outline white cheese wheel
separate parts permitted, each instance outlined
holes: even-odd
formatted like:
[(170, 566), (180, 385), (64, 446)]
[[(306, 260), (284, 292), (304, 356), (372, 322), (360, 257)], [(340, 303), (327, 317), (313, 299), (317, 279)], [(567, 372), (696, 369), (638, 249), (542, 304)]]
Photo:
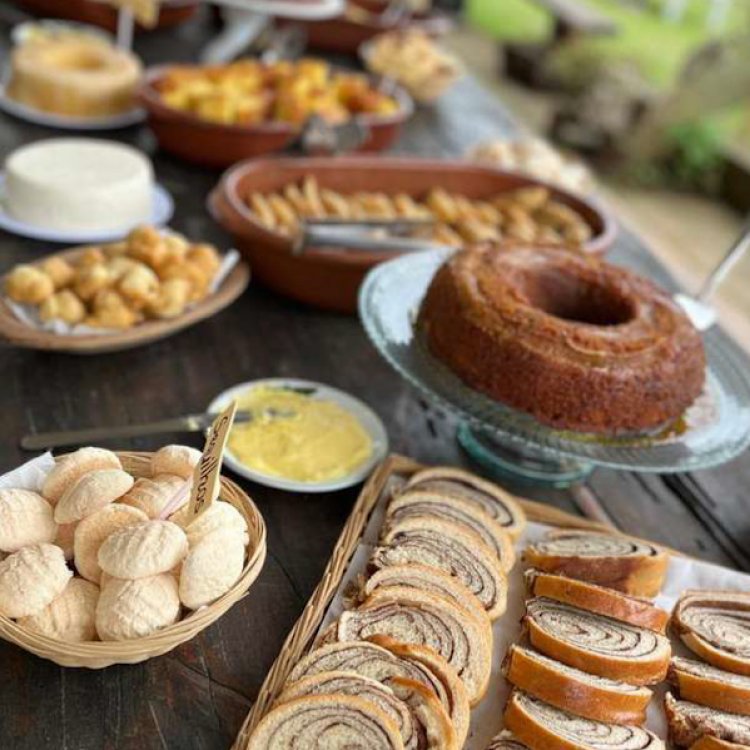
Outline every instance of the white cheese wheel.
[(127, 230), (149, 220), (151, 214), (153, 171), (149, 159), (132, 147), (108, 141), (83, 138), (59, 138), (32, 143), (13, 152), (6, 161), (5, 206), (11, 216), (30, 225), (57, 230), (103, 231), (120, 229)]

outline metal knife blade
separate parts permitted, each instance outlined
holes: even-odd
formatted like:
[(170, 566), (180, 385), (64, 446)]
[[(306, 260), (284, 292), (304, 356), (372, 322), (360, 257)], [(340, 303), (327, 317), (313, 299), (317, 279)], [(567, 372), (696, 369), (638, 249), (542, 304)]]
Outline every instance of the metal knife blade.
[[(41, 433), (25, 435), (20, 439), (20, 447), (25, 450), (38, 450), (100, 442), (116, 439), (123, 439), (175, 432), (204, 432), (210, 425), (217, 415), (210, 413), (184, 415), (179, 417), (146, 423)], [(253, 417), (252, 412), (244, 410), (236, 412), (235, 423), (249, 422)]]

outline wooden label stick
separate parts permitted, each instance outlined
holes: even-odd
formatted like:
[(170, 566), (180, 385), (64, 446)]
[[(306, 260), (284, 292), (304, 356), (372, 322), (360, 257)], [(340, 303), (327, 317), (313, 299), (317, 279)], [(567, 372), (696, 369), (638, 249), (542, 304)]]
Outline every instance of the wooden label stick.
[(203, 453), (194, 471), (188, 515), (192, 522), (213, 504), (219, 494), (221, 470), (224, 450), (234, 419), (237, 407), (236, 401), (232, 401), (228, 407), (216, 418), (209, 431)]

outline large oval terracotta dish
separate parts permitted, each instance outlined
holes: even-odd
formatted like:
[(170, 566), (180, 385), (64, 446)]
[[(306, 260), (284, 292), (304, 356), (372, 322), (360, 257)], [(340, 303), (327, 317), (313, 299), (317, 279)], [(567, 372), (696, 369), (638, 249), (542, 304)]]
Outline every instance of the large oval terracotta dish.
[[(140, 102), (147, 111), (147, 121), (161, 148), (187, 161), (214, 167), (226, 167), (245, 159), (281, 151), (293, 144), (300, 134), (300, 127), (287, 122), (271, 121), (250, 125), (240, 125), (216, 123), (166, 105), (155, 87), (170, 66), (158, 66), (147, 71), (140, 93)], [(414, 109), (411, 99), (403, 89), (396, 87), (391, 93), (400, 107), (392, 114), (384, 115), (366, 114), (356, 115), (356, 121), (365, 128), (366, 138), (358, 151), (377, 152), (389, 147), (396, 139), (404, 122), (410, 117)]]
[(270, 193), (313, 174), (321, 187), (347, 194), (363, 191), (381, 191), (387, 194), (405, 193), (418, 198), (436, 186), (475, 199), (530, 185), (545, 185), (556, 199), (573, 208), (591, 227), (594, 236), (583, 246), (586, 252), (603, 253), (610, 247), (616, 234), (616, 225), (609, 213), (597, 203), (525, 176), (465, 162), (383, 157), (345, 157), (347, 158), (263, 159), (243, 162), (227, 171), (209, 199), (210, 208), (217, 220), (234, 236), (237, 246), (251, 261), (255, 277), (279, 293), (321, 308), (350, 313), (355, 311), (359, 286), (370, 268), (395, 256), (392, 252), (351, 251), (331, 248), (312, 248), (300, 255), (294, 255), (292, 238), (261, 225), (244, 201), (251, 192)]
[[(66, 335), (32, 327), (19, 319), (4, 298), (0, 296), (0, 338), (15, 346), (32, 349), (64, 352), (74, 354), (94, 354), (118, 351), (142, 346), (167, 337), (214, 315), (233, 303), (247, 287), (250, 279), (250, 269), (246, 263), (240, 262), (232, 268), (217, 290), (186, 310), (183, 314), (171, 319), (145, 321), (130, 328), (103, 333), (75, 335)], [(87, 248), (75, 248), (53, 255), (71, 260)], [(4, 288), (5, 280), (5, 275), (0, 280), (0, 288)], [(38, 264), (47, 258), (43, 257), (34, 262)]]

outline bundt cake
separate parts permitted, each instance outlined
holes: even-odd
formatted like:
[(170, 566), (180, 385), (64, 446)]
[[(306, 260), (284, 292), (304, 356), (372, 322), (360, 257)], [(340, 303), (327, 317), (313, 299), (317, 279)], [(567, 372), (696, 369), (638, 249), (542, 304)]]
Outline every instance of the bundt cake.
[(456, 253), (438, 270), (428, 290), (418, 315), (418, 329), (431, 353), (473, 388), (509, 406), (533, 415), (538, 421), (555, 428), (609, 435), (646, 433), (666, 426), (678, 418), (702, 391), (705, 377), (705, 356), (700, 335), (666, 292), (638, 275), (595, 258), (557, 247), (536, 245), (504, 247), (477, 246)]

